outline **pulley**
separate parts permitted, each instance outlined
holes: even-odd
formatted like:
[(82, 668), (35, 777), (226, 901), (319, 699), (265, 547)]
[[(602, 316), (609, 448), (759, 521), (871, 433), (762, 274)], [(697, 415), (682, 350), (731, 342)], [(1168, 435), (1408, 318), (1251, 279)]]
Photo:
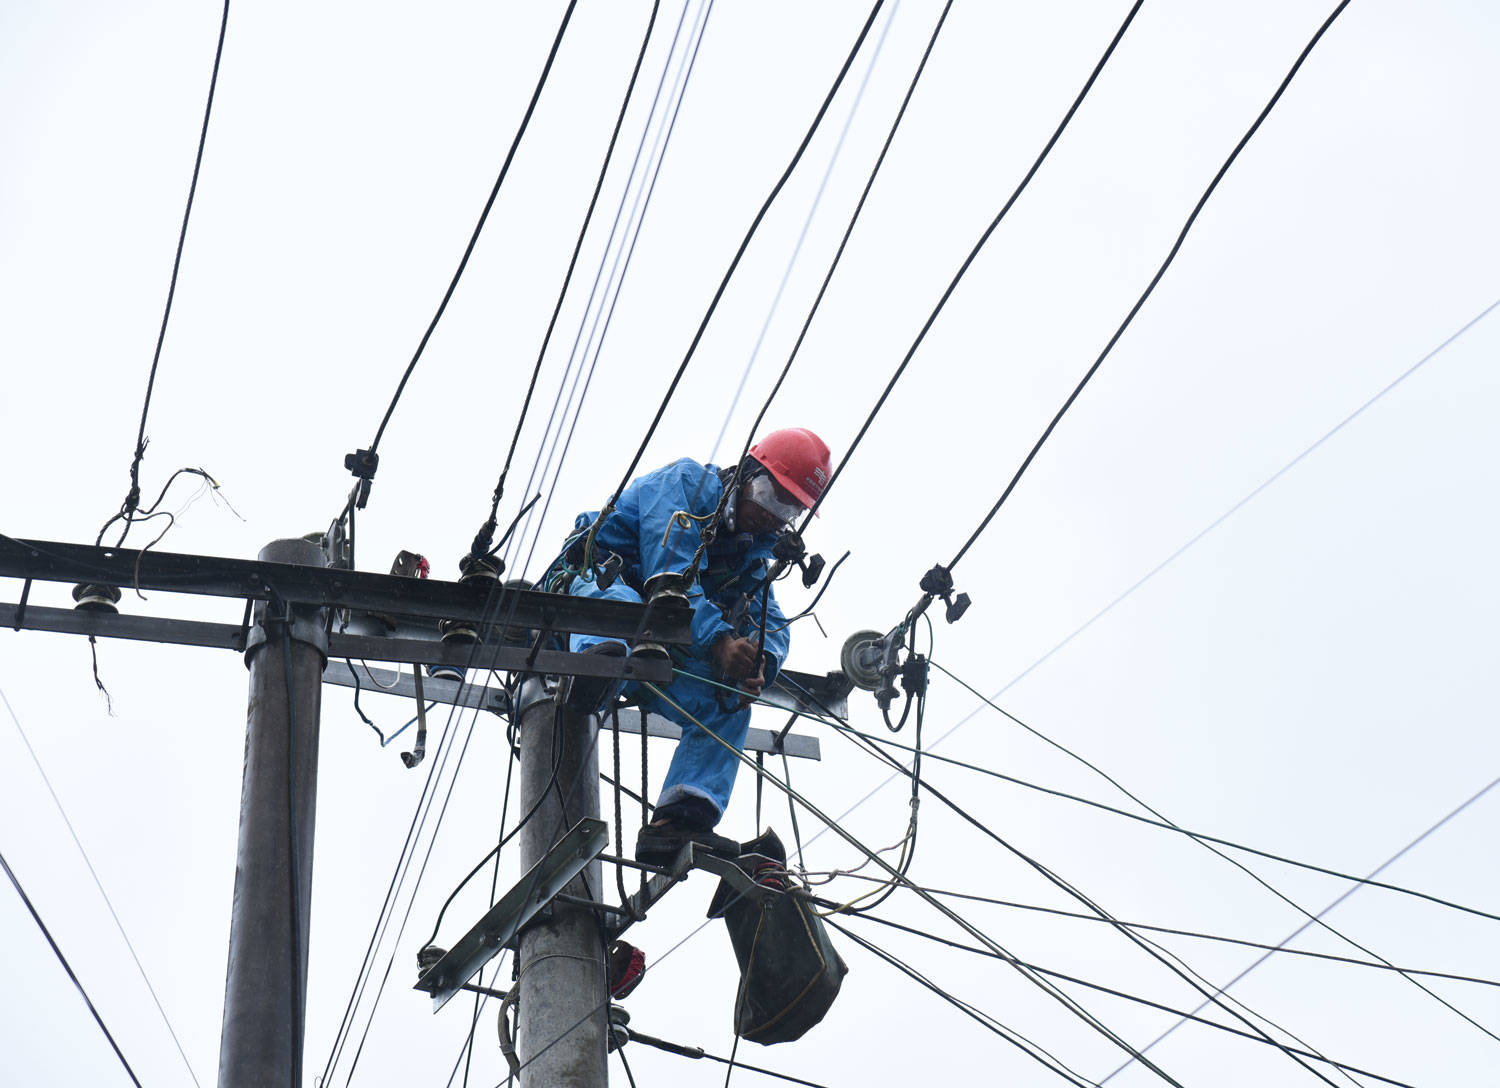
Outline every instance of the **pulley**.
[(862, 630), (850, 636), (843, 645), (840, 656), (840, 668), (857, 688), (874, 692), (883, 686), (882, 666), (884, 655), (884, 634), (874, 630)]

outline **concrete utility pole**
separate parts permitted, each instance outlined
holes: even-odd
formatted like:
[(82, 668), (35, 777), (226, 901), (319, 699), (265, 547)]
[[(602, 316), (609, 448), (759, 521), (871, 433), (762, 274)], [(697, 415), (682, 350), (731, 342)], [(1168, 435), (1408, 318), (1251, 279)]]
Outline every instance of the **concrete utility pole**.
[[(550, 920), (536, 922), (521, 934), (518, 956), (519, 982), (517, 1055), (522, 1064), (522, 1088), (602, 1088), (607, 1084), (608, 990), (605, 952), (598, 917), (588, 908), (554, 900)], [(521, 871), (527, 872), (582, 818), (599, 816), (600, 794), (597, 754), (598, 719), (568, 710), (544, 692), (540, 680), (528, 679), (520, 692), (521, 813), (535, 812), (521, 831)], [(563, 893), (599, 902), (602, 895), (601, 867), (596, 860), (565, 888)]]
[[(260, 1088), (301, 1083), (312, 874), (321, 681), (327, 654), (326, 610), (309, 606), (279, 606), (274, 602), (256, 607), (256, 622), (244, 651), (250, 679), (245, 759), (218, 1082), (220, 1088)], [(277, 540), (261, 551), (260, 561), (322, 567), (326, 561), (322, 547), (303, 539)]]

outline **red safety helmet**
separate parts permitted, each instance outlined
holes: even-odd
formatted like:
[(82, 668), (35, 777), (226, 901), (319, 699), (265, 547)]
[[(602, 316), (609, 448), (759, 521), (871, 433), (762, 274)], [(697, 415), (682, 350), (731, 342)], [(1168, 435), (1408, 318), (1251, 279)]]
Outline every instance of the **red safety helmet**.
[(821, 497), (831, 476), (830, 449), (814, 432), (803, 428), (786, 428), (766, 435), (750, 449), (750, 455), (770, 473), (773, 478), (806, 508), (812, 508)]

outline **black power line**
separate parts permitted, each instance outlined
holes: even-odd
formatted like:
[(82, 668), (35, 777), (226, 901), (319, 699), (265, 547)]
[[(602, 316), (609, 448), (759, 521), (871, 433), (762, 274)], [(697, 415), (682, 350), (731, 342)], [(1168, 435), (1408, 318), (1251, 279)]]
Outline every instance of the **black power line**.
[(805, 531), (813, 515), (827, 496), (912, 359), (964, 276), (1001, 222), (1023, 192), (1046, 159), (1090, 91), (1142, 5), (1143, 0), (1136, 0), (1092, 70), (1088, 78), (1039, 154), (1018, 185), (977, 241), (945, 289), (842, 459), (832, 475), (822, 494), (803, 520), (801, 531)]
[(615, 501), (628, 485), (688, 366), (727, 287), (765, 216), (795, 169), (813, 138), (861, 48), (883, 4), (883, 0), (876, 0), (825, 97), (791, 159), (757, 212), (719, 284), (678, 368), (641, 442), (612, 497), (599, 514), (589, 532), (589, 543), (613, 511)]
[(122, 544), (131, 523), (131, 516), (138, 507), (140, 496), (139, 470), (148, 442), (145, 431), (155, 381), (173, 302), (190, 217), (198, 183), (226, 34), (230, 0), (225, 0), (205, 109), (187, 198), (172, 268), (166, 302), (150, 369), (141, 415), (136, 446), (129, 472), (130, 488), (119, 512), (126, 522), (121, 538)]
[[(1001, 1024), (995, 1018), (952, 994), (893, 954), (852, 932), (829, 918), (829, 924), (857, 944), (932, 992), (1032, 1058), (1074, 1085), (1098, 1085), (1092, 1081), (1068, 1067), (1060, 1060), (1033, 1042)], [(967, 950), (973, 946), (960, 945)], [(882, 921), (872, 915), (871, 920)]]
[(996, 515), (1059, 422), (1103, 363), (1170, 267), (1202, 210), (1227, 172), (1278, 102), (1312, 51), (1332, 24), (1348, 5), (1349, 0), (1341, 0), (1305, 46), (1265, 106), (1225, 160), (1192, 210), (1163, 262), (1092, 365), (1049, 423), (996, 502), (946, 567), (950, 570), (960, 561)]
[(499, 172), (456, 270), (400, 381), (376, 432), (368, 453), (374, 455), (399, 400), (409, 380), (458, 285), (501, 188), (545, 86), (578, 1), (569, 1), (537, 82)]
[(497, 522), (497, 514), (505, 484), (548, 348), (561, 311), (610, 166), (616, 145), (659, 14), (660, 0), (653, 0), (650, 16), (604, 156), (594, 188), (552, 313), (543, 338), (507, 454), (495, 487), (489, 516), (473, 542), (471, 554), (478, 559), (489, 552)]
[[(1230, 840), (1185, 828), (1163, 817), (1154, 809), (1135, 799), (1160, 819), (1153, 819), (1094, 800), (1037, 784), (975, 764), (922, 750), (920, 755), (924, 758), (956, 766), (1028, 789), (1087, 806), (1150, 826), (1174, 832), (1204, 844), (1216, 844), (1291, 866), (1333, 877), (1358, 885), (1365, 885), (1403, 894), (1488, 919), (1500, 921), (1499, 915), (1398, 885), (1362, 877), (1280, 855)], [(917, 752), (912, 747), (839, 724), (835, 728), (866, 741), (908, 752)]]
[[(1333, 1083), (1307, 1064), (1297, 1052), (1273, 1039), (1250, 1020), (1224, 1004), (1222, 989), (1212, 992), (1192, 979), (1168, 959), (1160, 950), (1115, 918), (1071, 883), (1015, 846), (913, 771), (873, 745), (864, 748), (918, 784), (952, 811), (1034, 870), (1055, 886), (1077, 900), (1115, 928), (1119, 933), (1193, 988), (1205, 999), (1204, 1004), (1214, 1004), (1256, 1031), (1255, 1036), (1280, 1049), (1289, 1058), (1326, 1083)], [(1126, 1064), (1135, 1061), (1145, 1061), (1143, 1050), (1134, 1050)], [(840, 733), (854, 742), (856, 736), (841, 729)]]
[[(1033, 964), (1025, 964), (1029, 968), (1047, 976), (1149, 1007), (1179, 1015), (1187, 1020), (1223, 1031), (1255, 1042), (1285, 1050), (1292, 1049), (1258, 1034), (1252, 1033), (1134, 995)], [(950, 940), (925, 931), (873, 915), (864, 915), (866, 919), (955, 949), (990, 958), (1005, 959), (986, 949)], [(1299, 1051), (1300, 1056), (1323, 1063), (1345, 1074), (1354, 1073), (1403, 1088), (1414, 1088), (1404, 1083), (1309, 1051)], [(841, 932), (867, 949), (885, 957), (890, 955), (836, 923), (831, 923)]]
[(141, 1088), (141, 1084), (84, 988), (23, 888), (4, 856), (0, 852), (0, 864), (55, 955), (87, 1006), (91, 1014), (132, 1081), (137, 1088)]
[[(1385, 963), (1275, 945), (1196, 931), (1117, 919), (1116, 923), (1132, 929), (1230, 944), (1288, 955), (1299, 956), (1379, 970), (1400, 972), (1500, 988), (1500, 981), (1448, 972), (1393, 966)], [(959, 899), (1096, 923), (1110, 924), (1107, 920), (1092, 914), (925, 886), (926, 891), (935, 896)], [(842, 878), (878, 882), (880, 878), (853, 873), (839, 873)]]
[[(1266, 853), (1228, 841), (1186, 831), (1142, 800), (1096, 766), (1047, 737), (1000, 707), (945, 669), (941, 670), (981, 699), (992, 708), (1103, 777), (1128, 797), (1160, 819), (1165, 827), (1190, 836), (1206, 849), (1235, 866), (1273, 894), (1308, 919), (1297, 932), (1315, 923), (1328, 932), (1387, 966), (1400, 971), (1390, 961), (1370, 948), (1337, 929), (1322, 917), (1334, 906), (1363, 885), (1369, 884), (1427, 899), (1445, 906), (1489, 918), (1496, 916), (1422, 893), (1377, 881), (1373, 879), (1385, 866), (1362, 878), (1297, 862), (1279, 856)], [(1215, 846), (1215, 842), (1231, 848), (1262, 855), (1270, 859), (1339, 877), (1350, 882), (1351, 886), (1334, 903), (1315, 914), (1285, 894), (1261, 876), (1236, 859), (1224, 853)], [(1403, 976), (1412, 984), (1442, 1005), (1492, 1038), (1498, 1038), (1493, 1032), (1421, 982), (1403, 972)], [(1070, 796), (1014, 779), (1018, 784), (1061, 796)], [(1120, 810), (1110, 810), (1147, 823), (1152, 823), (1143, 818)], [(1489, 789), (1500, 783), (1498, 778), (1466, 804), (1470, 803)], [(1093, 802), (1083, 802), (1105, 809), (1110, 807)], [(985, 772), (1005, 779), (997, 772)], [(1456, 813), (1451, 813), (1444, 820), (1451, 819)]]

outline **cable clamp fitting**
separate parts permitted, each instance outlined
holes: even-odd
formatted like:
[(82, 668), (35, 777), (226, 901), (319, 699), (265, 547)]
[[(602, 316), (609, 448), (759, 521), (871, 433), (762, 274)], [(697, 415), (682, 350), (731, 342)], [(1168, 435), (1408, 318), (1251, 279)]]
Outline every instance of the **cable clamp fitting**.
[(344, 456), (344, 467), (361, 482), (355, 488), (355, 504), (358, 509), (365, 509), (372, 481), (378, 467), (379, 459), (378, 454), (372, 449), (360, 449)]
[(922, 592), (930, 597), (941, 598), (946, 606), (945, 615), (946, 621), (951, 624), (957, 621), (967, 610), (972, 602), (966, 592), (953, 596), (954, 583), (949, 569), (941, 565), (936, 565), (921, 578), (919, 586)]

